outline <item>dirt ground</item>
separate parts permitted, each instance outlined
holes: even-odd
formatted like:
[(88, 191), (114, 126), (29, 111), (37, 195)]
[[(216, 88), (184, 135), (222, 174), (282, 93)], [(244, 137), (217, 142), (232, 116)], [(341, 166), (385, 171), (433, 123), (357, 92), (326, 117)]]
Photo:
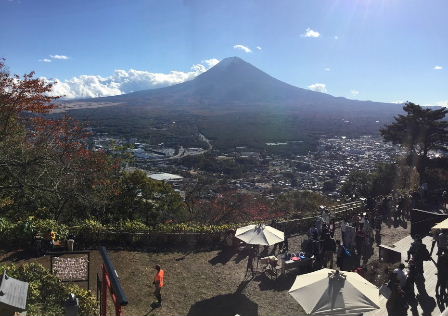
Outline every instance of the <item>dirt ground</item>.
[[(288, 289), (292, 286), (296, 274), (292, 272), (275, 280), (271, 280), (263, 274), (256, 274), (255, 277), (245, 276), (247, 257), (245, 253), (239, 253), (229, 249), (221, 250), (194, 252), (171, 252), (159, 253), (140, 251), (108, 251), (119, 276), (129, 301), (129, 305), (124, 308), (125, 314), (134, 316), (143, 315), (186, 315), (191, 316), (214, 315), (228, 315), (232, 316), (238, 314), (242, 316), (273, 315), (299, 315), (304, 313), (299, 305), (288, 293)], [(151, 303), (155, 301), (152, 282), (155, 273), (154, 264), (160, 264), (166, 272), (166, 285), (162, 290), (163, 302), (162, 307), (152, 308)], [(19, 264), (27, 262), (38, 262), (49, 267), (49, 257), (29, 258), (25, 252), (16, 251), (11, 253), (0, 252), (0, 264), (12, 262)], [(397, 227), (388, 227), (383, 224), (382, 235), (382, 244), (391, 245), (409, 234), (409, 228)], [(97, 251), (91, 251), (90, 289), (96, 291), (96, 274), (100, 269), (102, 259)], [(291, 252), (300, 250), (300, 244), (305, 236), (294, 236), (289, 239), (289, 247)], [(378, 258), (378, 250), (375, 246), (375, 253), (370, 260), (373, 264)], [(113, 311), (109, 311), (108, 315), (114, 315)], [(336, 239), (339, 237), (337, 229)]]

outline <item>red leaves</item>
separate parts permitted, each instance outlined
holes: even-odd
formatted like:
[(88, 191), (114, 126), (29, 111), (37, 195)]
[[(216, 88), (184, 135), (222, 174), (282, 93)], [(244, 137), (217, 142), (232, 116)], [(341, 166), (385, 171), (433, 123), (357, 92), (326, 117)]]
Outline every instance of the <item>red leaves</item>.
[(34, 71), (21, 77), (17, 75), (10, 75), (5, 66), (4, 59), (0, 59), (0, 140), (10, 134), (15, 132), (11, 130), (16, 120), (23, 120), (27, 118), (26, 114), (41, 114), (48, 113), (57, 106), (52, 102), (59, 97), (53, 97), (48, 95), (52, 88), (52, 84), (40, 79), (34, 77)]
[[(107, 204), (113, 195), (118, 177), (119, 163), (114, 161), (104, 153), (91, 151), (88, 147), (88, 137), (90, 133), (78, 122), (67, 116), (60, 119), (52, 119), (45, 115), (57, 106), (52, 102), (58, 97), (47, 96), (53, 85), (34, 77), (34, 72), (21, 76), (11, 75), (6, 71), (4, 61), (0, 59), (0, 161), (7, 166), (9, 171), (7, 180), (20, 188), (26, 187), (27, 196), (21, 195), (21, 205), (37, 205), (41, 202), (53, 210), (55, 218), (59, 218), (64, 207), (68, 208), (74, 205), (80, 205), (90, 204), (86, 201), (89, 197), (91, 202)], [(14, 191), (12, 195), (18, 192)]]
[(263, 221), (282, 216), (282, 214), (273, 212), (270, 203), (265, 200), (261, 197), (251, 194), (240, 193), (233, 191), (229, 191), (219, 195), (211, 201), (201, 200), (196, 206), (209, 215), (208, 218), (209, 223), (216, 224), (232, 223), (252, 221)]
[(52, 102), (60, 97), (56, 97), (48, 96), (47, 93), (51, 91), (53, 85), (38, 78), (34, 78), (34, 72), (25, 75), (21, 78), (17, 75), (10, 75), (5, 68), (4, 60), (0, 60), (0, 86), (1, 106), (6, 108), (13, 113), (29, 112), (36, 113), (47, 113), (52, 109), (56, 107)]

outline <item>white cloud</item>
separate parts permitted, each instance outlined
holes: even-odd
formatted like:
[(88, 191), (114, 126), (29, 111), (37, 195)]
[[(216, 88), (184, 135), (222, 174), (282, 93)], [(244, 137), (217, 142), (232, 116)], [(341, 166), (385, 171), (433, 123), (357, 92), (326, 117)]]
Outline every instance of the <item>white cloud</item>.
[[(51, 80), (55, 83), (51, 95), (58, 95), (63, 96), (68, 99), (79, 98), (86, 98), (110, 96), (123, 94), (133, 92), (140, 90), (164, 87), (184, 82), (193, 79), (200, 74), (206, 71), (218, 63), (219, 59), (207, 59), (198, 64), (193, 65), (190, 71), (185, 72), (174, 70), (167, 73), (155, 73), (147, 71), (130, 69), (126, 70), (117, 69), (112, 75), (105, 77), (97, 75), (83, 75), (62, 81), (57, 79)], [(49, 81), (46, 77), (41, 79)]]
[(327, 92), (326, 85), (327, 84), (321, 83), (315, 83), (308, 86), (308, 89), (319, 92), (325, 93)]
[(302, 37), (306, 37), (315, 38), (320, 37), (320, 33), (317, 31), (310, 29), (312, 28), (308, 28), (306, 29), (304, 34), (301, 34)]
[(443, 66), (437, 65), (432, 68), (435, 70), (442, 70), (443, 68)]
[(47, 58), (45, 58), (37, 60), (40, 62), (44, 62), (48, 63), (52, 62), (52, 60)]
[(392, 101), (391, 103), (399, 104), (403, 104), (406, 102), (402, 100), (395, 100), (397, 101)]
[(213, 67), (214, 66), (220, 62), (220, 60), (215, 58), (213, 58), (211, 59), (203, 60), (202, 63), (205, 63), (208, 67), (209, 68)]
[(445, 101), (440, 101), (436, 102), (436, 105), (439, 106), (444, 107), (448, 107), (448, 100), (443, 100)]
[(361, 93), (357, 90), (351, 90), (350, 93), (354, 96), (360, 95), (358, 94)]
[(52, 59), (65, 60), (69, 59), (69, 57), (64, 55), (59, 55), (55, 54), (57, 55), (50, 55), (50, 56)]
[(332, 70), (331, 69), (330, 67), (327, 67), (323, 69), (328, 72)]
[(246, 53), (251, 53), (252, 51), (249, 47), (239, 44), (237, 44), (233, 46), (234, 49), (241, 50), (245, 52)]
[(259, 50), (262, 50), (262, 47), (261, 46), (257, 46), (255, 47)]

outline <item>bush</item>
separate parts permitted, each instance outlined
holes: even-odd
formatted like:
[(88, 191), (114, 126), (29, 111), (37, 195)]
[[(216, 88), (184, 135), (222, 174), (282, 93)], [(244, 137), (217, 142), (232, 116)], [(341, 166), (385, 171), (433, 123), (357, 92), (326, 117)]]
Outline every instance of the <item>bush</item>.
[(111, 230), (120, 230), (126, 232), (134, 233), (141, 232), (148, 232), (150, 229), (147, 225), (139, 221), (133, 220), (126, 220), (128, 221), (121, 222), (116, 226), (111, 228), (113, 229)]
[(215, 225), (208, 225), (193, 223), (179, 223), (173, 224), (160, 224), (155, 227), (155, 231), (159, 232), (172, 233), (179, 233), (183, 232), (184, 233), (188, 232), (193, 233), (213, 233), (224, 232), (245, 225), (239, 224)]
[(75, 239), (83, 244), (89, 244), (96, 243), (101, 240), (101, 234), (105, 232), (107, 228), (103, 224), (96, 220), (91, 219), (87, 219), (70, 228), (70, 234), (76, 236)]
[(93, 316), (98, 315), (97, 302), (93, 295), (88, 291), (76, 285), (63, 283), (55, 276), (51, 274), (49, 270), (45, 269), (42, 265), (35, 263), (29, 263), (21, 266), (11, 265), (0, 265), (0, 275), (5, 271), (10, 276), (19, 280), (29, 282), (29, 286), (27, 302), (27, 315), (34, 316), (59, 316), (64, 314), (64, 303), (70, 293), (74, 293), (78, 297), (80, 304), (80, 315), (89, 316)]
[[(58, 239), (65, 240), (70, 234), (75, 237), (77, 247), (86, 248), (94, 247), (100, 244), (109, 244), (113, 246), (122, 245), (127, 247), (135, 244), (139, 241), (145, 242), (147, 240), (150, 233), (161, 234), (187, 233), (213, 234), (226, 232), (230, 230), (235, 230), (239, 227), (251, 224), (247, 223), (216, 225), (208, 225), (190, 222), (186, 223), (171, 223), (159, 224), (154, 227), (150, 227), (140, 221), (134, 220), (123, 221), (115, 224), (107, 226), (96, 220), (91, 219), (82, 221), (73, 226), (68, 226), (57, 222), (53, 220), (39, 220), (31, 218), (25, 221), (14, 223), (4, 218), (0, 218), (0, 246), (7, 247), (18, 247), (23, 248), (31, 245), (34, 235), (38, 233), (45, 234), (50, 228), (57, 232)], [(136, 233), (145, 233), (141, 236), (132, 235)]]
[(31, 245), (35, 235), (45, 236), (48, 230), (52, 230), (56, 232), (57, 238), (59, 240), (66, 240), (69, 231), (67, 226), (53, 220), (45, 219), (37, 219), (33, 217), (30, 217), (25, 220), (16, 222), (12, 222), (6, 218), (0, 218), (0, 244), (4, 246), (14, 246), (25, 247)]

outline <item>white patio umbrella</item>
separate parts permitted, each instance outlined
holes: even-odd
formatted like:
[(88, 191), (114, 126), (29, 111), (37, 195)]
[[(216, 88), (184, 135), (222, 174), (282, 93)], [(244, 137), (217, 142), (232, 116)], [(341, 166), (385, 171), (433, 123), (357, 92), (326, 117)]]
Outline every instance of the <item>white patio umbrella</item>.
[(249, 225), (244, 227), (238, 228), (235, 234), (235, 237), (243, 241), (248, 244), (259, 245), (273, 245), (280, 242), (284, 241), (284, 233), (272, 227), (263, 225)]
[(448, 219), (445, 219), (445, 220), (439, 223), (432, 227), (432, 230), (448, 230)]
[(298, 276), (288, 293), (300, 304), (307, 314), (320, 315), (344, 315), (357, 314), (379, 309), (379, 291), (377, 287), (366, 280), (358, 274), (354, 272), (341, 272), (330, 269), (322, 269), (314, 272)]

